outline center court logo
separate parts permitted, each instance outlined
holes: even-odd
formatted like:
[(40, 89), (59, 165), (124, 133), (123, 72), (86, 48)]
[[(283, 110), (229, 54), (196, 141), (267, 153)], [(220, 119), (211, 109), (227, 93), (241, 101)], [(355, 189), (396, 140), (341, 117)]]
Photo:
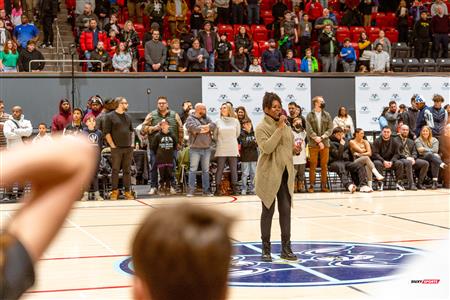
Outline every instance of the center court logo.
[(372, 93), (369, 98), (370, 101), (378, 101), (380, 100), (380, 96), (376, 93)]
[(252, 85), (252, 89), (255, 90), (262, 90), (263, 88), (263, 87), (262, 83), (258, 82), (256, 82)]
[(229, 89), (232, 90), (240, 90), (241, 88), (238, 82), (232, 82), (230, 85)]
[(241, 97), (240, 101), (243, 102), (252, 102), (253, 99), (252, 98), (249, 94), (243, 94)]
[[(304, 241), (300, 242), (292, 242), (292, 250), (300, 260), (293, 262), (285, 261), (274, 255), (274, 261), (269, 263), (262, 262), (260, 258), (262, 251), (260, 243), (247, 242), (234, 244), (229, 274), (229, 285), (243, 287), (293, 287), (347, 285), (376, 282), (394, 279), (398, 277), (395, 273), (403, 268), (410, 259), (424, 256), (423, 252), (417, 249), (397, 246), (364, 243), (313, 241)], [(130, 274), (134, 274), (130, 257), (117, 263), (121, 271)], [(281, 242), (273, 242), (272, 246), (273, 254), (281, 252)]]
[(389, 83), (387, 82), (383, 82), (382, 84), (381, 82), (380, 89), (385, 90), (387, 90), (391, 88)]

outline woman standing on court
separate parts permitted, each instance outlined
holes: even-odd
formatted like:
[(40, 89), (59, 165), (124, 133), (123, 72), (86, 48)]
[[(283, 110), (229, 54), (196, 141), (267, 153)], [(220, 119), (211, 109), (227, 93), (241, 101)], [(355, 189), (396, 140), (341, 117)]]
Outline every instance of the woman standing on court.
[(266, 262), (272, 262), (270, 238), (272, 220), (275, 206), (275, 197), (278, 201), (278, 209), (280, 217), (280, 221), (282, 245), (281, 258), (289, 260), (297, 260), (296, 255), (292, 252), (290, 243), (291, 223), (291, 209), (295, 174), (292, 156), (294, 152), (298, 153), (300, 150), (294, 143), (293, 135), (289, 126), (287, 126), (287, 119), (285, 115), (282, 115), (282, 106), (280, 97), (274, 93), (265, 93), (262, 105), (265, 114), (264, 118), (258, 125), (255, 132), (257, 142), (260, 152), (256, 170), (255, 184), (257, 196), (262, 200), (262, 209), (260, 225), (263, 247), (261, 259)]

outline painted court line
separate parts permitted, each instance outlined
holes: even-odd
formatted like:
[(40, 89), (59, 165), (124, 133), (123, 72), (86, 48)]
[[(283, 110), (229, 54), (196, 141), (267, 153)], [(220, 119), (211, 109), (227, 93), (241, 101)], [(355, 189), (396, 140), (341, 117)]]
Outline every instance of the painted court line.
[(65, 292), (82, 291), (95, 290), (112, 289), (129, 288), (132, 286), (130, 285), (126, 285), (124, 286), (107, 286), (99, 287), (79, 288), (66, 289), (48, 290), (34, 290), (26, 292), (27, 293), (48, 293)]
[(110, 252), (110, 253), (115, 254), (116, 254), (116, 251), (114, 250), (109, 246), (101, 240), (96, 237), (92, 234), (87, 231), (80, 226), (69, 219), (66, 220), (75, 228), (79, 230), (92, 239), (97, 242)]

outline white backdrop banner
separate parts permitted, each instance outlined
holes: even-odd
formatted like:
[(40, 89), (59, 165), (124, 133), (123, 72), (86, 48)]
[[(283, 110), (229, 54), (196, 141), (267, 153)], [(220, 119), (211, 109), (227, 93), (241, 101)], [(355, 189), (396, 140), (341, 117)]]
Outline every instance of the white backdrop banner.
[(265, 115), (262, 109), (262, 100), (265, 92), (274, 92), (278, 94), (282, 101), (283, 108), (287, 111), (287, 107), (288, 103), (294, 101), (302, 107), (304, 115), (311, 110), (311, 78), (264, 77), (255, 76), (253, 77), (211, 76), (204, 76), (202, 79), (202, 98), (207, 107), (207, 113), (213, 121), (217, 120), (220, 115), (220, 108), (221, 104), (227, 101), (232, 102), (235, 108), (239, 106), (244, 106), (255, 127)]
[(450, 98), (450, 77), (358, 77), (355, 77), (355, 98), (356, 126), (368, 131), (380, 131), (378, 119), (384, 107), (388, 105), (389, 101), (393, 100), (397, 102), (397, 105), (404, 104), (409, 108), (411, 97), (415, 94), (419, 94), (425, 101), (427, 105), (432, 105), (432, 98), (434, 94), (439, 94), (443, 96), (447, 105)]

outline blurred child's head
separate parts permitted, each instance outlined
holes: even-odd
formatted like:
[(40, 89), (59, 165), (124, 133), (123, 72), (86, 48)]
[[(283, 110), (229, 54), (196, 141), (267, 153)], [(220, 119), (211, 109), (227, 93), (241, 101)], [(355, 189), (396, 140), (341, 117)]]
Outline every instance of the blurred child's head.
[(78, 122), (82, 120), (83, 113), (81, 109), (79, 108), (74, 108), (73, 110), (72, 117), (74, 122)]
[(242, 127), (248, 132), (250, 132), (252, 128), (252, 124), (250, 119), (246, 118), (243, 120), (242, 121)]
[(305, 51), (305, 55), (308, 57), (311, 57), (312, 55), (312, 50), (309, 48), (308, 47)]
[(38, 126), (39, 135), (43, 136), (44, 135), (45, 135), (47, 131), (47, 127), (45, 123), (40, 123)]
[(253, 57), (252, 60), (252, 64), (256, 66), (259, 65), (259, 58), (257, 57)]
[(195, 5), (193, 9), (194, 12), (199, 13), (201, 9), (202, 8), (198, 5)]
[(90, 116), (86, 121), (86, 124), (89, 130), (94, 130), (96, 125), (96, 118), (94, 116)]
[(115, 38), (117, 33), (116, 32), (114, 29), (111, 29), (109, 32), (109, 37), (111, 38)]
[(167, 133), (169, 132), (169, 124), (167, 120), (165, 119), (163, 119), (160, 123), (160, 125), (162, 132), (166, 134)]
[(287, 58), (291, 59), (293, 56), (293, 52), (290, 48), (289, 50), (287, 50), (286, 54)]
[(346, 48), (350, 47), (350, 45), (351, 43), (349, 38), (345, 38), (344, 41), (344, 47), (346, 47)]

